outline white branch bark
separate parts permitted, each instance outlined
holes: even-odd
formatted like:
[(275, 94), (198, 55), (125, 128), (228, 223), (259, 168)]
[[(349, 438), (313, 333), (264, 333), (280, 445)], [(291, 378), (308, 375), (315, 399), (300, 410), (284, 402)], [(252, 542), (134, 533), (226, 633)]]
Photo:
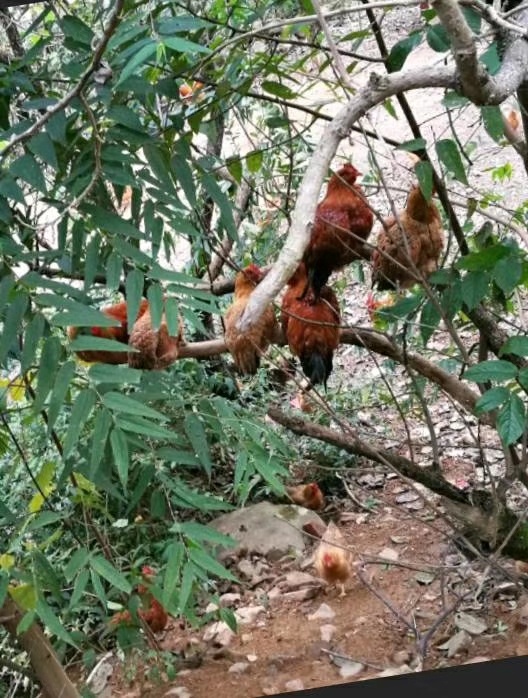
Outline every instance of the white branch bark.
[(319, 193), (331, 161), (341, 140), (347, 137), (354, 123), (372, 108), (395, 94), (400, 92), (428, 87), (455, 87), (455, 73), (453, 68), (435, 65), (413, 70), (406, 70), (387, 75), (371, 74), (368, 85), (359, 91), (327, 126), (317, 147), (310, 160), (300, 188), (292, 217), (292, 224), (284, 245), (273, 267), (251, 295), (245, 311), (238, 323), (239, 331), (246, 331), (258, 321), (267, 305), (273, 300), (288, 280), (300, 261), (308, 243), (318, 201)]

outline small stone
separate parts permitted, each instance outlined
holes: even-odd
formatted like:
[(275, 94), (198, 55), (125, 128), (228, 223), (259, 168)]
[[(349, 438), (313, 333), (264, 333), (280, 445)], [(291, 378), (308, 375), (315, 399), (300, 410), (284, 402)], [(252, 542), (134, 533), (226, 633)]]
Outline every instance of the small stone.
[(252, 663), (256, 662), (258, 658), (257, 655), (253, 654), (248, 654), (247, 656), (247, 660), (251, 663)]
[(191, 698), (191, 694), (189, 690), (185, 687), (181, 686), (177, 686), (170, 689), (164, 695), (168, 697), (176, 696), (176, 698)]
[(322, 585), (320, 580), (312, 575), (305, 572), (298, 571), (294, 571), (287, 574), (280, 585), (291, 591), (299, 589), (306, 586), (314, 585), (319, 587)]
[(253, 623), (256, 619), (261, 613), (266, 611), (265, 606), (248, 606), (246, 607), (242, 607), (236, 610), (235, 614), (238, 624), (245, 625)]
[(284, 593), (281, 597), (285, 600), (294, 601), (303, 601), (311, 599), (318, 595), (318, 588), (314, 587), (308, 587), (306, 588), (297, 590)]
[(331, 607), (324, 603), (313, 613), (313, 614), (307, 616), (308, 620), (330, 620), (334, 618), (336, 614)]
[(464, 664), (471, 664), (485, 662), (491, 661), (490, 657), (481, 656), (477, 656), (464, 662)]
[(240, 639), (242, 644), (248, 644), (253, 638), (252, 634), (250, 633), (246, 633), (242, 634)]
[(326, 643), (330, 643), (337, 629), (334, 625), (330, 624), (325, 624), (320, 627), (321, 640)]
[(286, 691), (297, 691), (302, 690), (304, 689), (304, 685), (302, 680), (298, 679), (294, 679), (289, 681), (284, 684), (284, 687)]
[(410, 653), (406, 650), (399, 650), (394, 652), (392, 659), (395, 665), (399, 666), (403, 664), (408, 664), (411, 658)]
[(266, 695), (266, 696), (278, 694), (279, 690), (276, 686), (272, 685), (265, 685), (267, 686), (262, 686), (261, 689), (262, 695)]
[(220, 606), (224, 608), (227, 607), (233, 607), (237, 603), (241, 601), (241, 595), (238, 593), (225, 593), (219, 597)]
[(218, 605), (212, 602), (211, 602), (206, 606), (205, 611), (206, 614), (213, 613), (218, 610)]
[(226, 623), (222, 621), (214, 623), (206, 628), (203, 638), (204, 642), (211, 643), (217, 646), (226, 647), (231, 643), (235, 636), (235, 633), (228, 627)]
[(386, 547), (380, 552), (379, 556), (385, 559), (396, 561), (398, 560), (399, 554), (396, 550)]
[(230, 666), (228, 670), (228, 673), (236, 674), (240, 674), (247, 673), (250, 667), (250, 664), (246, 662), (237, 662)]

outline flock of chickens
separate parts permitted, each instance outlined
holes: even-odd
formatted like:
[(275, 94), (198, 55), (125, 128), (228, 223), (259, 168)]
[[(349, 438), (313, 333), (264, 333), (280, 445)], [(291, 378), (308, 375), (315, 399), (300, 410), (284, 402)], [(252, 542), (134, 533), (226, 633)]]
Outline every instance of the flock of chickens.
[[(224, 340), (238, 370), (244, 376), (257, 372), (261, 357), (272, 343), (280, 338), (281, 330), (291, 351), (299, 360), (310, 387), (321, 383), (325, 387), (332, 370), (334, 353), (340, 341), (340, 309), (336, 294), (327, 283), (330, 275), (359, 258), (370, 261), (372, 269), (372, 284), (380, 290), (405, 289), (429, 276), (437, 267), (444, 243), (444, 235), (440, 216), (434, 202), (427, 201), (418, 185), (412, 187), (404, 210), (382, 221), (375, 246), (367, 243), (374, 223), (374, 214), (361, 187), (355, 182), (360, 173), (352, 164), (344, 164), (329, 180), (325, 197), (318, 205), (309, 243), (301, 261), (288, 283), (281, 304), (280, 328), (272, 304), (268, 306), (258, 322), (247, 332), (241, 333), (236, 326), (252, 292), (264, 277), (264, 272), (252, 263), (236, 275), (233, 302), (224, 316)], [(164, 369), (178, 358), (179, 348), (184, 342), (181, 323), (177, 336), (170, 336), (164, 316), (159, 329), (154, 330), (147, 300), (143, 300), (135, 324), (128, 332), (126, 301), (103, 309), (102, 313), (121, 322), (118, 327), (68, 327), (68, 335), (71, 341), (82, 332), (128, 344), (133, 351), (77, 351), (83, 361), (113, 364), (127, 363), (132, 367), (146, 369)], [(368, 308), (372, 311), (378, 307), (371, 294)]]

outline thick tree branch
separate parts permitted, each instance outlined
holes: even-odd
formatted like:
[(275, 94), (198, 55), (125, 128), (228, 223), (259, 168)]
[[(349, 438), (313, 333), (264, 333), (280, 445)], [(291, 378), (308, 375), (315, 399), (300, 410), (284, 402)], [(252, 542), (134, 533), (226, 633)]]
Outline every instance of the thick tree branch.
[(267, 306), (284, 286), (297, 266), (308, 243), (320, 190), (327, 170), (341, 140), (348, 135), (353, 124), (370, 109), (393, 95), (403, 91), (431, 87), (455, 87), (454, 71), (450, 68), (434, 65), (415, 70), (401, 71), (388, 76), (372, 73), (368, 85), (358, 92), (326, 128), (318, 145), (311, 158), (301, 185), (292, 217), (293, 222), (282, 249), (272, 269), (251, 295), (245, 311), (239, 322), (239, 330), (246, 331), (258, 321)]
[(495, 76), (489, 75), (484, 66), (478, 59), (475, 39), (457, 0), (432, 0), (431, 4), (436, 11), (440, 20), (451, 40), (452, 51), (458, 70), (458, 78), (460, 82), (459, 90), (473, 102), (478, 105), (496, 105), (501, 103), (524, 83), (528, 74), (528, 43), (520, 37), (513, 39), (505, 51), (501, 67)]
[(0, 157), (4, 158), (17, 145), (24, 142), (40, 131), (50, 118), (67, 107), (75, 97), (79, 95), (86, 85), (91, 76), (98, 68), (107, 45), (119, 22), (119, 17), (124, 5), (124, 0), (116, 0), (116, 3), (100, 41), (95, 48), (93, 57), (88, 68), (84, 73), (76, 85), (68, 93), (27, 129), (21, 133), (11, 138), (6, 145), (0, 152)]

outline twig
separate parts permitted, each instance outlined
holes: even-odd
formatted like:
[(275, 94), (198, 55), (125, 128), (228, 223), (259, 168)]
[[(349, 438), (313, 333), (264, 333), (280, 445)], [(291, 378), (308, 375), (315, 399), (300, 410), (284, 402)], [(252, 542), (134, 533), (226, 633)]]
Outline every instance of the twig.
[(321, 648), (321, 652), (342, 660), (361, 664), (363, 665), (379, 671), (384, 671), (385, 668), (367, 661), (350, 657), (325, 648)]
[(94, 54), (88, 68), (81, 77), (77, 84), (60, 100), (43, 115), (29, 128), (17, 135), (12, 137), (0, 152), (0, 157), (4, 158), (17, 145), (24, 142), (40, 131), (45, 124), (56, 114), (66, 108), (75, 97), (79, 96), (81, 92), (94, 72), (98, 69), (100, 62), (108, 43), (118, 24), (120, 17), (119, 17), (124, 5), (124, 0), (117, 0), (101, 39), (95, 48)]

